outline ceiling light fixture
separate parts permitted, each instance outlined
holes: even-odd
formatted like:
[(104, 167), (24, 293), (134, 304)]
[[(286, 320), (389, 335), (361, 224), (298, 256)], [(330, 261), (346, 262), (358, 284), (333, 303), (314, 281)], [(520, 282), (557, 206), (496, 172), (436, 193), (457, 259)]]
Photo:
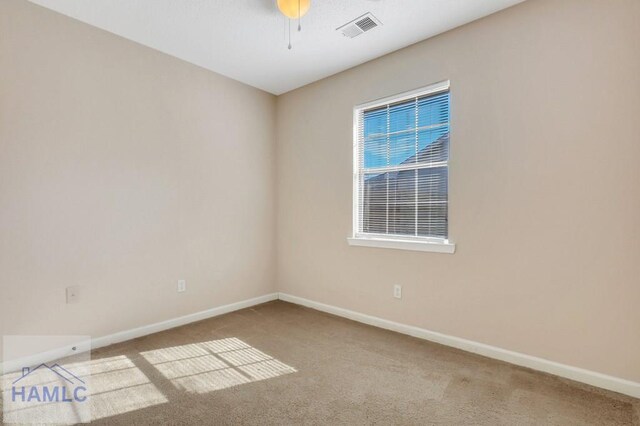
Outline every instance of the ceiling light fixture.
[(277, 6), (280, 11), (288, 20), (288, 37), (289, 41), (288, 45), (288, 49), (292, 49), (291, 38), (291, 20), (296, 19), (298, 20), (298, 31), (301, 32), (301, 17), (305, 15), (308, 11), (310, 7), (310, 0), (277, 0)]

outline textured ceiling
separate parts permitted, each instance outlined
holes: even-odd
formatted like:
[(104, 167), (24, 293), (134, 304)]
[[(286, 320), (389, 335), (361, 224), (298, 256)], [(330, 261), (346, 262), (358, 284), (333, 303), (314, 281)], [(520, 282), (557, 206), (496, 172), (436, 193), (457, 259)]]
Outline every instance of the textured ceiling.
[[(293, 49), (288, 51), (285, 36), (285, 19), (277, 10), (274, 0), (30, 0), (33, 2), (163, 52), (272, 93), (280, 94), (336, 73), (518, 3), (523, 0), (312, 0), (310, 12), (302, 19), (302, 33), (296, 33), (296, 23), (292, 24)], [(384, 25), (352, 39), (343, 37), (335, 28), (367, 12), (372, 12)]]

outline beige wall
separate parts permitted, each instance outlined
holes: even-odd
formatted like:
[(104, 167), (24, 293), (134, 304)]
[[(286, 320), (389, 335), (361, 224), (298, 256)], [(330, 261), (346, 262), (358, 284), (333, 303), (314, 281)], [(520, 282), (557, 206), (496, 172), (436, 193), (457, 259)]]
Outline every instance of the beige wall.
[[(530, 0), (515, 7), (292, 92), (278, 98), (278, 283), (280, 291), (376, 316), (640, 382), (640, 42), (640, 2), (636, 0)], [(450, 235), (458, 244), (454, 255), (347, 246), (346, 238), (352, 230), (352, 106), (446, 79), (452, 80), (452, 135), (450, 179)], [(392, 299), (392, 284), (403, 284), (403, 300)]]
[[(275, 97), (24, 1), (0, 0), (0, 334), (89, 334), (95, 337), (270, 293), (275, 291)], [(80, 303), (65, 305), (65, 286), (81, 285)], [(176, 293), (176, 280), (187, 279), (187, 293)]]

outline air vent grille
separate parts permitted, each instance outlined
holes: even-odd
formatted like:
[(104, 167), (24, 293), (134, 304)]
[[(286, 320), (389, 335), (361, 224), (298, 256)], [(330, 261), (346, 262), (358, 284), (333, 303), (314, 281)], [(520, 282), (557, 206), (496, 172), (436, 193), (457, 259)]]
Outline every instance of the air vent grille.
[(365, 32), (369, 30), (378, 26), (375, 21), (368, 17), (366, 17), (354, 23), (364, 32)]
[(336, 29), (340, 31), (345, 37), (352, 38), (371, 30), (372, 29), (382, 25), (381, 22), (370, 13), (367, 13), (363, 15)]

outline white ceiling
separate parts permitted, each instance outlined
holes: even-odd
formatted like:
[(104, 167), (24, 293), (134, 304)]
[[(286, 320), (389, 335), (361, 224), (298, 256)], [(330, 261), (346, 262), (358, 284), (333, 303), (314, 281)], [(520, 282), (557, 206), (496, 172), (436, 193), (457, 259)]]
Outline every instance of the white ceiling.
[[(285, 35), (285, 20), (275, 7), (276, 0), (30, 0), (33, 2), (116, 34), (274, 94), (281, 94), (482, 17), (515, 4), (524, 0), (312, 0), (310, 12), (302, 19), (302, 33), (296, 33), (296, 24), (292, 23), (293, 50), (288, 50)], [(334, 29), (367, 12), (372, 12), (384, 25), (349, 40)]]

